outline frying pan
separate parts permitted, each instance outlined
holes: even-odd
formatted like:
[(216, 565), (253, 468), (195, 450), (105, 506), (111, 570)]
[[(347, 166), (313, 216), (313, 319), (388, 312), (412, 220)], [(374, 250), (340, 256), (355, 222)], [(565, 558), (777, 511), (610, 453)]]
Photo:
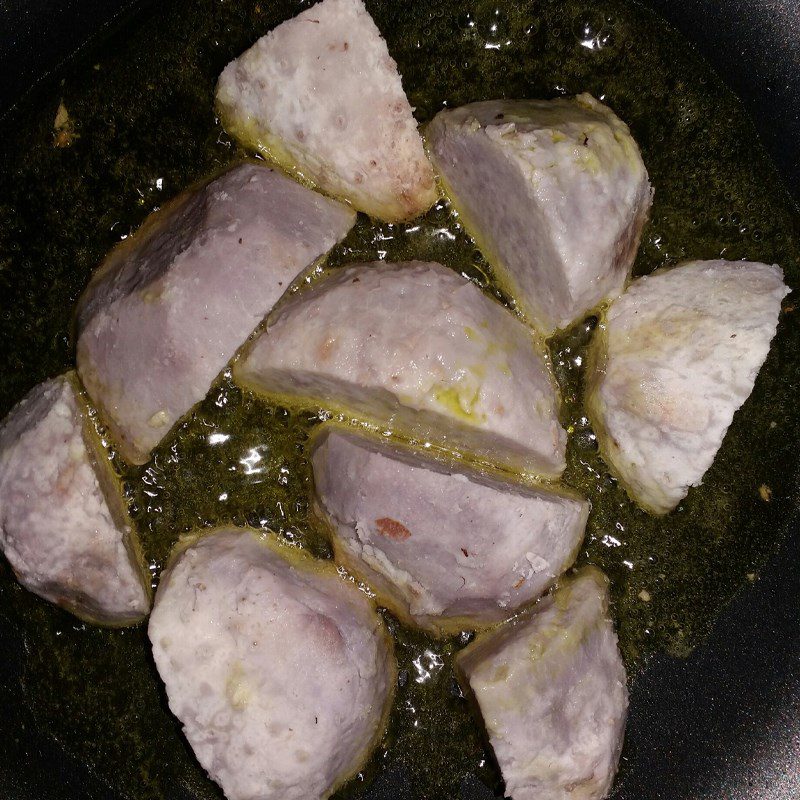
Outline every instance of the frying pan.
[[(625, 780), (616, 796), (622, 800), (790, 800), (800, 798), (800, 563), (800, 511), (796, 510), (790, 534), (754, 585), (742, 590), (718, 619), (709, 638), (686, 659), (656, 656), (634, 682), (624, 761)], [(650, 4), (699, 48), (745, 103), (791, 194), (800, 202), (800, 8), (796, 0), (651, 0)], [(48, 76), (79, 48), (90, 52), (109, 31), (121, 32), (157, 11), (154, 3), (101, 0), (4, 0), (0, 5), (0, 115), (38, 82), (55, 80)], [(9, 800), (115, 800), (120, 797), (38, 725), (21, 698), (22, 663), (27, 646), (7, 617), (0, 613), (0, 796)], [(413, 796), (403, 775), (391, 772), (378, 778), (363, 796), (377, 800)], [(477, 782), (467, 780), (461, 790), (464, 798), (489, 798), (492, 794)], [(178, 789), (168, 797), (178, 799), (191, 796)]]

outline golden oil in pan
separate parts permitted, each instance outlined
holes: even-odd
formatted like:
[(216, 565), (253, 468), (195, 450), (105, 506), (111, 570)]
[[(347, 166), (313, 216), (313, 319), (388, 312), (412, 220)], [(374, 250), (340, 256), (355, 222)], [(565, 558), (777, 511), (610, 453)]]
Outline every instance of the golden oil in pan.
[[(1, 414), (34, 384), (73, 364), (68, 323), (75, 301), (105, 250), (135, 229), (147, 213), (199, 177), (241, 155), (212, 117), (213, 84), (225, 63), (307, 2), (179, 0), (119, 32), (28, 99), (20, 112), (3, 121), (0, 168)], [(496, 97), (544, 97), (588, 91), (607, 102), (633, 129), (657, 193), (635, 269), (637, 275), (686, 258), (742, 258), (781, 263), (791, 284), (797, 286), (800, 250), (797, 216), (739, 103), (681, 38), (645, 9), (624, 1), (537, 0), (523, 3), (366, 1), (386, 37), (419, 120), (425, 122), (443, 106)], [(671, 515), (654, 519), (631, 504), (602, 463), (580, 402), (585, 350), (594, 320), (579, 325), (553, 343), (552, 357), (565, 400), (562, 420), (570, 432), (566, 481), (592, 500), (593, 509), (580, 561), (598, 563), (610, 576), (621, 647), (633, 674), (657, 650), (683, 656), (704, 637), (722, 605), (752, 579), (777, 547), (796, 504), (800, 336), (790, 296), (768, 361), (706, 478)], [(22, 697), (35, 722), (125, 798), (221, 797), (198, 765), (168, 711), (143, 628), (113, 632), (90, 628), (21, 590), (4, 561), (0, 567), (0, 623), (21, 649)], [(302, 451), (321, 415), (315, 410), (289, 411), (242, 392), (224, 375), (196, 412), (143, 468), (120, 467), (154, 577), (180, 532), (228, 522), (268, 528), (326, 558), (327, 542), (309, 524), (310, 472)], [(357, 797), (399, 770), (417, 798), (454, 798), (464, 780), (500, 786), (480, 734), (452, 677), (451, 656), (467, 637), (436, 641), (391, 621), (401, 673), (390, 731), (369, 767), (338, 796)], [(412, 224), (371, 226), (364, 217), (330, 257), (330, 267), (358, 260), (437, 259), (495, 293), (491, 271), (442, 201)], [(69, 124), (54, 131), (55, 114), (62, 103)]]

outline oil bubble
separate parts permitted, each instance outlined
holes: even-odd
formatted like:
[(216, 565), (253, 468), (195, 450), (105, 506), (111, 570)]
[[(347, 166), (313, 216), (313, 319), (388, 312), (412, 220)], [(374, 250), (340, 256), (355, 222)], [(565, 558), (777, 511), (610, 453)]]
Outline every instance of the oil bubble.
[(444, 661), (440, 655), (427, 648), (422, 654), (412, 661), (415, 673), (414, 681), (421, 684), (429, 682), (441, 669), (444, 665)]
[(465, 11), (456, 16), (456, 24), (461, 30), (470, 31), (474, 29), (476, 25), (473, 15), (469, 12)]
[(599, 51), (609, 44), (611, 37), (610, 28), (606, 17), (599, 13), (593, 12), (588, 12), (575, 18), (572, 27), (572, 31), (577, 43), (588, 50)]
[(479, 14), (468, 12), (463, 12), (458, 16), (456, 24), (462, 31), (480, 47), (490, 50), (498, 50), (512, 44), (511, 27), (509, 18), (500, 8), (486, 9)]
[(498, 49), (511, 44), (509, 20), (505, 13), (498, 8), (496, 8), (479, 20), (479, 32), (484, 40), (483, 45), (485, 49)]
[(541, 29), (541, 21), (537, 18), (528, 20), (524, 25), (523, 30), (525, 37), (533, 37), (537, 35)]

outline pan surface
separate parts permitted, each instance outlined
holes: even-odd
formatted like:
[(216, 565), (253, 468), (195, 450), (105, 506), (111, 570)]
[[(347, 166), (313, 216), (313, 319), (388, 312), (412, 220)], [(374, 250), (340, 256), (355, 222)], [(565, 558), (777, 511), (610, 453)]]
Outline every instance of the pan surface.
[[(781, 800), (800, 796), (800, 586), (797, 575), (798, 357), (800, 341), (791, 295), (765, 369), (702, 487), (673, 515), (657, 522), (630, 507), (593, 450), (579, 404), (581, 372), (576, 360), (590, 334), (582, 326), (556, 343), (554, 353), (567, 399), (564, 418), (574, 431), (567, 479), (596, 500), (583, 559), (601, 564), (612, 577), (621, 644), (634, 675), (630, 719), (618, 798)], [(658, 193), (635, 272), (690, 257), (750, 258), (781, 263), (793, 287), (800, 279), (800, 234), (796, 210), (783, 185), (797, 191), (800, 76), (800, 13), (773, 4), (723, 4), (663, 3), (663, 11), (703, 47), (745, 100), (784, 177), (772, 167), (739, 103), (681, 36), (649, 11), (626, 2), (426, 3), (367, 2), (399, 63), (419, 120), (427, 120), (441, 105), (497, 96), (549, 96), (586, 90), (602, 96), (632, 125)], [(72, 305), (102, 253), (138, 224), (151, 209), (196, 178), (237, 155), (210, 112), (214, 80), (222, 66), (301, 3), (178, 1), (121, 20), (3, 119), (0, 170), (0, 414), (35, 383), (72, 363), (69, 323)], [(114, 632), (90, 629), (19, 589), (4, 561), (0, 567), (0, 781), (5, 798), (201, 798), (221, 796), (197, 765), (166, 708), (142, 629)], [(304, 534), (308, 474), (296, 452), (306, 438), (315, 415), (274, 408), (243, 394), (223, 378), (192, 420), (141, 470), (122, 469), (155, 573), (178, 532), (196, 525), (229, 521), (274, 527), (324, 555), (325, 543)], [(371, 767), (344, 794), (368, 798), (490, 798), (500, 787), (488, 754), (453, 683), (448, 659), (460, 641), (437, 643), (397, 628), (402, 682), (391, 735)], [(43, 17), (34, 5), (9, 9), (2, 103), (11, 100), (113, 14), (107, 4), (75, 3)], [(419, 226), (383, 226), (377, 234), (362, 221), (332, 261), (425, 254), (464, 272), (492, 291), (490, 272), (445, 207), (436, 208)], [(222, 424), (235, 427), (232, 444), (224, 452), (206, 447), (203, 433)], [(53, 119), (62, 101), (70, 116), (69, 140), (54, 143)], [(245, 474), (236, 467), (255, 449), (265, 471)]]

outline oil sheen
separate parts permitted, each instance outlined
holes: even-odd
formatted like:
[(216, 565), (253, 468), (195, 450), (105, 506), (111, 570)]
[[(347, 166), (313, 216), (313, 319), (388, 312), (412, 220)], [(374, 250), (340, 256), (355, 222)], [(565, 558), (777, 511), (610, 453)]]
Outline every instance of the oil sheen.
[[(111, 246), (134, 231), (148, 213), (197, 179), (242, 156), (213, 118), (213, 89), (221, 68), (268, 30), (308, 5), (286, 0), (177, 0), (142, 15), (81, 56), (27, 99), (2, 125), (0, 172), (0, 413), (4, 414), (32, 385), (74, 364), (70, 314), (92, 270)], [(633, 129), (657, 193), (634, 270), (637, 275), (688, 258), (740, 258), (780, 263), (793, 287), (799, 284), (800, 234), (797, 214), (737, 100), (684, 40), (647, 10), (625, 1), (532, 0), (524, 3), (366, 0), (398, 63), (419, 122), (428, 121), (441, 107), (497, 97), (550, 97), (588, 91), (609, 104)], [(739, 412), (705, 481), (668, 517), (653, 518), (632, 505), (601, 461), (581, 401), (585, 350), (597, 318), (579, 324), (552, 343), (551, 358), (564, 395), (563, 422), (570, 434), (566, 481), (593, 501), (587, 536), (579, 561), (599, 564), (611, 577), (614, 611), (624, 655), (633, 676), (655, 651), (684, 656), (705, 637), (718, 612), (759, 570), (778, 547), (796, 503), (800, 334), (792, 295), (784, 304), (778, 335), (751, 397)], [(30, 723), (45, 729), (90, 770), (126, 798), (222, 797), (195, 761), (170, 714), (149, 654), (144, 627), (114, 632), (92, 628), (21, 590), (4, 560), (0, 565), (0, 626), (21, 667), (18, 702)], [(325, 538), (309, 515), (310, 470), (304, 454), (309, 435), (326, 415), (318, 408), (282, 408), (243, 391), (224, 374), (201, 405), (140, 469), (127, 467), (115, 456), (155, 581), (176, 537), (191, 529), (231, 523), (267, 528), (322, 557), (331, 557)], [(406, 784), (411, 798), (456, 798), (465, 780), (499, 788), (499, 777), (452, 674), (452, 655), (471, 635), (438, 641), (407, 629), (386, 615), (395, 636), (400, 675), (390, 730), (370, 765), (336, 797), (375, 797), (390, 774)], [(328, 269), (360, 260), (421, 258), (441, 261), (499, 297), (489, 268), (444, 200), (419, 221), (404, 225), (372, 225), (364, 217), (330, 257)]]

